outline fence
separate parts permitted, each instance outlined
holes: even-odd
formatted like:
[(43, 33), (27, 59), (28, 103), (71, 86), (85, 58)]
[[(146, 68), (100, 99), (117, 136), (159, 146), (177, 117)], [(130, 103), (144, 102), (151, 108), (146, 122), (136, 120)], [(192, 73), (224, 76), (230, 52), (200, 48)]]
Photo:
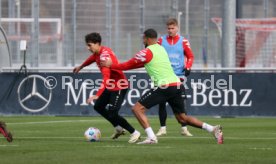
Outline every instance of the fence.
[[(29, 47), (27, 51), (27, 64), (31, 67), (56, 67), (73, 66), (82, 62), (89, 54), (84, 43), (84, 39), (85, 34), (95, 31), (100, 32), (103, 37), (103, 44), (111, 47), (119, 57), (121, 61), (127, 60), (143, 47), (141, 40), (141, 35), (144, 29), (151, 27), (156, 29), (160, 35), (166, 33), (166, 28), (165, 23), (168, 17), (179, 17), (181, 30), (180, 33), (189, 39), (195, 56), (195, 60), (194, 67), (220, 67), (221, 59), (221, 43), (218, 30), (215, 25), (210, 19), (214, 17), (222, 17), (222, 11), (223, 1), (219, 0), (114, 0), (49, 0), (45, 1), (33, 0), (0, 0), (0, 23), (7, 34), (11, 49), (12, 66), (17, 67), (21, 64), (23, 60), (19, 50), (19, 39), (29, 39)], [(255, 18), (276, 17), (276, 2), (272, 0), (237, 0), (237, 16), (241, 18)], [(25, 23), (11, 22), (11, 18), (22, 19), (34, 18), (31, 23)], [(53, 20), (59, 20), (61, 25), (61, 31), (57, 30), (58, 26), (55, 21), (44, 23), (39, 21), (46, 18)]]

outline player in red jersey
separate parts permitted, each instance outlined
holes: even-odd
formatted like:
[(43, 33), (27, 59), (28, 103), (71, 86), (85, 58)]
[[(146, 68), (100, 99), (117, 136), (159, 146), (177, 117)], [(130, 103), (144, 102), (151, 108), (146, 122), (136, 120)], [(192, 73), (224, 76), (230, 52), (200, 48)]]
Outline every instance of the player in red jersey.
[(101, 37), (99, 33), (93, 33), (86, 35), (85, 39), (87, 46), (88, 50), (94, 53), (89, 57), (79, 66), (74, 68), (73, 72), (78, 73), (82, 68), (87, 66), (95, 62), (97, 65), (101, 73), (102, 73), (103, 81), (97, 93), (93, 97), (88, 98), (87, 103), (91, 103), (94, 99), (95, 101), (94, 109), (112, 124), (115, 128), (115, 132), (112, 137), (113, 139), (117, 139), (120, 135), (124, 134), (124, 128), (131, 134), (130, 136), (129, 143), (133, 143), (137, 141), (140, 137), (140, 132), (136, 130), (128, 123), (126, 119), (119, 115), (119, 111), (123, 102), (123, 101), (128, 89), (128, 82), (123, 72), (119, 70), (112, 70), (106, 67), (102, 67), (100, 64), (101, 61), (105, 61), (106, 59), (110, 59), (114, 63), (119, 63), (113, 51), (109, 48), (101, 45)]
[(8, 131), (5, 123), (6, 122), (0, 121), (0, 133), (6, 138), (8, 142), (12, 142), (13, 140), (12, 134)]
[[(187, 77), (190, 73), (194, 58), (194, 56), (188, 40), (182, 36), (179, 35), (178, 32), (179, 31), (178, 22), (175, 18), (169, 18), (166, 24), (167, 26), (167, 30), (168, 34), (163, 36), (158, 39), (158, 44), (162, 45), (165, 49), (167, 52), (173, 69), (175, 74), (180, 78), (181, 82), (183, 82), (185, 78), (184, 75)], [(160, 126), (161, 126), (159, 130), (156, 134), (158, 136), (167, 135), (166, 126), (167, 113), (166, 108), (166, 103), (162, 103), (160, 104), (159, 105), (159, 114)], [(182, 122), (181, 127), (181, 134), (185, 136), (193, 136), (188, 130), (186, 124)], [(184, 102), (186, 99), (185, 89), (182, 95), (183, 99)]]

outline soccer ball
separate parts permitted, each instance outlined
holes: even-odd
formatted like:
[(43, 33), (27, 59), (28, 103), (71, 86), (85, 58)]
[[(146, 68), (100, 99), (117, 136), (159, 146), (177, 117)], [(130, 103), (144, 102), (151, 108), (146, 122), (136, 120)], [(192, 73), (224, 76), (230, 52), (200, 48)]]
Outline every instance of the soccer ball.
[(89, 128), (85, 131), (84, 136), (85, 137), (87, 141), (91, 142), (95, 142), (100, 141), (101, 135), (101, 133), (99, 129), (94, 127), (91, 127)]

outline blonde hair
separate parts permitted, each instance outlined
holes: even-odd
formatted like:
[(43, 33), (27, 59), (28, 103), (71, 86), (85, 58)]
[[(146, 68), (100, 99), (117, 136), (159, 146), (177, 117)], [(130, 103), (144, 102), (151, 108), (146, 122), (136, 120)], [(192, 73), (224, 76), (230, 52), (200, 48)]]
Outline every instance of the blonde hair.
[(173, 18), (169, 18), (167, 22), (166, 23), (167, 26), (172, 25), (174, 25), (178, 26), (178, 22), (177, 19)]

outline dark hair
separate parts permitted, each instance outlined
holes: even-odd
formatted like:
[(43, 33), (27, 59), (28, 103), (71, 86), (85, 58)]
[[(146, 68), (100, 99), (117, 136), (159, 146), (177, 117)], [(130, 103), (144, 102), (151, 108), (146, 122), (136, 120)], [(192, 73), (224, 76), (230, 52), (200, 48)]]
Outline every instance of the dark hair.
[(85, 38), (86, 43), (95, 43), (93, 44), (98, 43), (101, 45), (101, 40), (102, 42), (101, 35), (99, 33), (93, 32), (94, 33), (87, 34), (85, 37)]
[(178, 26), (178, 22), (177, 19), (173, 18), (169, 18), (167, 22), (166, 23), (167, 26), (172, 25), (174, 25)]
[(146, 29), (148, 30), (144, 31), (144, 36), (148, 38), (153, 38), (153, 39), (157, 38), (157, 32), (153, 29)]

